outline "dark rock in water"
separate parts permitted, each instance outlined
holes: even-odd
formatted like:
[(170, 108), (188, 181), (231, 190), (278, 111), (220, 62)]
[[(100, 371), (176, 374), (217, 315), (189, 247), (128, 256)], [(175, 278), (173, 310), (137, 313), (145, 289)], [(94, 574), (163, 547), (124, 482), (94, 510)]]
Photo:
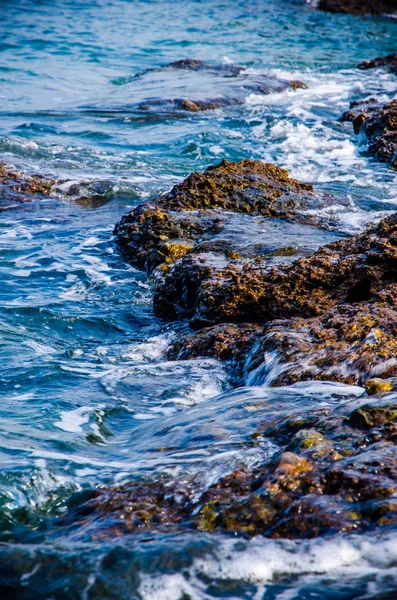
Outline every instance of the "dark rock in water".
[(376, 157), (379, 161), (389, 163), (393, 168), (397, 168), (397, 100), (393, 100), (389, 103), (379, 104), (377, 100), (373, 98), (362, 102), (355, 102), (351, 104), (350, 110), (341, 117), (341, 121), (352, 121), (356, 135), (362, 131), (368, 140), (368, 148), (370, 153)]
[(40, 175), (28, 175), (12, 167), (8, 166), (3, 162), (0, 162), (0, 210), (5, 210), (11, 208), (20, 203), (30, 202), (33, 198), (37, 197), (46, 196), (50, 194), (55, 181), (49, 178), (46, 178)]
[(225, 63), (220, 65), (216, 65), (212, 64), (196, 59), (181, 59), (170, 63), (165, 67), (169, 67), (177, 69), (183, 69), (196, 71), (205, 70), (214, 71), (219, 73), (225, 76), (234, 76), (238, 75), (243, 72), (247, 68), (242, 66), (231, 63)]
[(125, 82), (109, 98), (108, 102), (81, 107), (91, 112), (118, 113), (126, 111), (137, 119), (174, 116), (179, 117), (188, 117), (192, 113), (196, 113), (243, 104), (249, 94), (267, 94), (299, 89), (308, 87), (302, 81), (282, 80), (274, 76), (256, 72), (240, 65), (228, 64), (212, 64), (194, 59), (182, 59), (166, 65), (139, 73)]
[(397, 54), (390, 54), (384, 57), (379, 57), (372, 60), (366, 60), (362, 62), (358, 65), (358, 68), (364, 70), (380, 67), (387, 67), (392, 73), (397, 73)]
[(344, 13), (360, 15), (368, 14), (377, 15), (387, 14), (385, 15), (394, 14), (397, 10), (397, 4), (396, 0), (319, 0), (318, 7), (321, 10), (337, 13)]
[(223, 98), (218, 98), (207, 100), (191, 100), (187, 98), (160, 100), (148, 100), (138, 106), (138, 110), (143, 111), (148, 111), (160, 108), (168, 110), (184, 111), (189, 112), (198, 112), (212, 110), (225, 107), (243, 104), (244, 100), (237, 98)]
[[(233, 354), (234, 361), (242, 368), (241, 361), (245, 361), (245, 371), (250, 383), (261, 383), (265, 380), (272, 385), (285, 385), (307, 379), (330, 380), (363, 385), (371, 377), (397, 377), (397, 241), (397, 215), (382, 221), (379, 225), (354, 238), (337, 242), (322, 248), (308, 258), (302, 258), (290, 266), (284, 265), (277, 267), (239, 270), (228, 267), (219, 278), (207, 272), (194, 269), (194, 257), (187, 256), (174, 267), (155, 293), (163, 309), (181, 303), (194, 305), (196, 312), (193, 321), (194, 326), (225, 320), (264, 323), (262, 331), (247, 338), (242, 352)], [(216, 343), (204, 345), (203, 355), (222, 357), (222, 335), (226, 335), (228, 348), (238, 347), (238, 331), (233, 345), (234, 330), (225, 324), (225, 331), (220, 327), (206, 329), (204, 339), (216, 340), (220, 336), (220, 347)], [(196, 355), (201, 343), (194, 344), (189, 338), (183, 356)], [(201, 286), (197, 285), (189, 298), (183, 286), (184, 282), (194, 286), (195, 280), (202, 281), (206, 274), (207, 278)], [(183, 340), (177, 343), (177, 354), (182, 352)], [(243, 354), (251, 348), (246, 358)], [(182, 278), (184, 266), (187, 272)], [(167, 305), (163, 299), (167, 293)]]
[[(61, 524), (104, 539), (125, 533), (134, 533), (150, 530), (173, 531), (187, 528), (209, 532), (225, 532), (250, 536), (261, 534), (269, 537), (306, 538), (337, 532), (342, 533), (392, 528), (397, 522), (397, 505), (394, 498), (397, 480), (396, 455), (397, 428), (397, 405), (389, 397), (382, 401), (351, 400), (331, 409), (308, 408), (291, 410), (291, 405), (272, 409), (271, 403), (267, 405), (263, 420), (252, 436), (253, 445), (263, 435), (278, 442), (279, 451), (251, 469), (246, 467), (237, 468), (204, 487), (187, 474), (181, 481), (165, 477), (159, 481), (142, 480), (121, 487), (94, 491), (87, 498), (87, 493), (75, 497)], [(246, 406), (248, 411), (260, 409), (260, 401), (258, 406)]]

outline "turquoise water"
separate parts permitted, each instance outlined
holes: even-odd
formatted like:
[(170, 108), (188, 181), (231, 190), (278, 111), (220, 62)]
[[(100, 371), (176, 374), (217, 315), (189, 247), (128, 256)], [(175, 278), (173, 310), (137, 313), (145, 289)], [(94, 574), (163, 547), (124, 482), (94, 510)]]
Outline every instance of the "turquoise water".
[[(239, 464), (251, 465), (275, 450), (270, 440), (254, 450), (245, 445), (253, 424), (242, 418), (241, 405), (253, 395), (303, 405), (319, 401), (329, 406), (357, 390), (308, 383), (299, 389), (246, 388), (232, 392), (233, 381), (226, 367), (213, 359), (169, 362), (163, 357), (176, 329), (153, 316), (151, 282), (140, 272), (121, 261), (111, 236), (115, 224), (132, 206), (168, 189), (187, 175), (222, 159), (264, 158), (286, 168), (295, 176), (352, 203), (340, 227), (345, 234), (361, 230), (367, 223), (395, 209), (397, 175), (368, 157), (363, 141), (355, 139), (350, 126), (337, 120), (350, 101), (368, 95), (391, 98), (397, 87), (395, 76), (381, 71), (360, 72), (353, 69), (359, 61), (396, 51), (397, 23), (389, 19), (322, 14), (299, 2), (277, 0), (215, 3), (206, 1), (2, 1), (0, 5), (0, 158), (28, 172), (48, 174), (59, 180), (50, 197), (2, 213), (0, 225), (0, 454), (0, 596), (6, 598), (142, 598), (161, 600), (224, 598), (270, 599), (349, 598), (392, 598), (396, 576), (396, 538), (367, 536), (298, 542), (255, 539), (251, 541), (200, 534), (148, 534), (97, 543), (80, 533), (61, 531), (57, 524), (73, 492), (126, 481), (141, 474), (202, 477), (202, 487)], [(200, 93), (207, 98), (236, 93), (236, 84), (243, 104), (197, 114), (179, 113), (166, 104), (147, 112), (138, 108), (146, 99), (167, 99)], [(196, 58), (220, 65), (233, 63), (248, 67), (243, 85), (213, 72), (193, 72), (159, 67), (182, 58)], [(253, 90), (253, 84), (264, 77), (305, 80), (309, 89), (265, 94)], [(195, 425), (200, 421), (203, 432), (217, 424), (224, 432), (215, 444), (197, 440)], [(159, 439), (169, 452), (159, 452)]]

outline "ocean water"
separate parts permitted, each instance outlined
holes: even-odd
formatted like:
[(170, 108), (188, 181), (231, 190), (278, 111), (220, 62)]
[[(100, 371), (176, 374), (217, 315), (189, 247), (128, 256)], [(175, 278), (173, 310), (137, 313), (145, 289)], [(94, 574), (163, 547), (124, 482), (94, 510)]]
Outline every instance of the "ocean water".
[[(139, 474), (201, 477), (203, 488), (241, 464), (254, 465), (277, 449), (270, 440), (253, 449), (245, 444), (252, 427), (241, 406), (252, 396), (306, 406), (315, 401), (327, 406), (364, 393), (360, 388), (316, 383), (270, 391), (264, 376), (235, 391), (228, 367), (215, 360), (167, 361), (164, 353), (177, 332), (175, 326), (162, 322), (152, 312), (152, 282), (141, 272), (123, 262), (114, 245), (113, 228), (120, 217), (137, 204), (167, 190), (190, 173), (222, 160), (263, 159), (287, 168), (291, 175), (349, 202), (338, 229), (347, 235), (397, 209), (397, 174), (367, 156), (365, 141), (354, 136), (351, 125), (337, 121), (352, 100), (368, 96), (390, 99), (397, 93), (397, 78), (384, 70), (356, 71), (359, 61), (396, 52), (397, 22), (391, 19), (354, 17), (319, 13), (303, 2), (291, 0), (174, 0), (1, 0), (0, 5), (0, 159), (29, 173), (48, 174), (58, 180), (51, 196), (1, 213), (0, 228), (0, 598), (196, 600), (218, 598), (265, 600), (320, 599), (389, 599), (397, 597), (397, 543), (394, 535), (354, 535), (304, 541), (253, 539), (195, 533), (148, 533), (102, 541), (56, 532), (56, 524), (73, 492), (128, 481)], [(241, 104), (199, 113), (180, 112), (167, 101), (143, 112), (139, 107), (148, 100), (167, 100), (189, 96), (215, 98), (238, 93)], [(182, 58), (200, 59), (221, 66), (236, 64), (246, 67), (241, 81), (213, 72), (179, 70), (161, 67)], [(309, 88), (261, 93), (257, 81), (303, 79)], [(204, 432), (218, 426), (217, 443), (196, 439), (197, 422)], [(330, 240), (325, 233), (315, 246)], [(169, 452), (159, 451), (159, 438)]]

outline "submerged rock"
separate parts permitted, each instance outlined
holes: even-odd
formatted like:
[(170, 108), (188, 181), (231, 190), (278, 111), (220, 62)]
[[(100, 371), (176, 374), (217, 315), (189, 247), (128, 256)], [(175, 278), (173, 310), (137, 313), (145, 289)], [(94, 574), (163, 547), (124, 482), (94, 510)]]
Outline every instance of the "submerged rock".
[(289, 90), (295, 90), (308, 87), (304, 82), (297, 80), (285, 80), (243, 66), (232, 64), (213, 64), (195, 59), (181, 59), (162, 66), (137, 73), (134, 77), (119, 81), (118, 89), (109, 96), (109, 102), (102, 101), (98, 104), (81, 107), (85, 110), (110, 113), (117, 113), (128, 110), (130, 120), (132, 115), (137, 119), (173, 116), (179, 117), (190, 116), (195, 113), (243, 104), (249, 94), (267, 94)]
[(1, 192), (0, 201), (0, 210), (8, 209), (20, 203), (30, 202), (34, 197), (48, 196), (51, 192), (52, 187), (56, 181), (49, 178), (44, 177), (40, 175), (29, 175), (7, 165), (0, 161), (0, 188)]
[(387, 15), (395, 13), (397, 9), (396, 0), (319, 0), (317, 7), (321, 10), (337, 13), (344, 13), (360, 15), (368, 14), (377, 15)]
[[(88, 497), (86, 492), (74, 497), (69, 504), (69, 510), (61, 522), (65, 526), (81, 529), (84, 535), (107, 538), (117, 535), (151, 530), (172, 531), (183, 529), (240, 534), (247, 536), (262, 534), (270, 537), (305, 538), (337, 532), (343, 533), (395, 526), (397, 516), (395, 498), (397, 475), (396, 462), (397, 420), (397, 404), (389, 399), (384, 401), (348, 401), (332, 410), (307, 409), (291, 416), (289, 407), (273, 412), (270, 404), (262, 423), (251, 437), (254, 444), (264, 435), (277, 441), (279, 449), (274, 455), (252, 468), (239, 467), (203, 487), (196, 478), (186, 474), (181, 480), (165, 477), (158, 481), (142, 480), (116, 488), (93, 491)], [(313, 423), (309, 430), (307, 422)]]
[(397, 168), (397, 100), (382, 104), (378, 103), (377, 99), (373, 99), (352, 103), (348, 112), (344, 113), (341, 118), (342, 121), (351, 121), (356, 134), (362, 133), (368, 138), (368, 149), (370, 153), (376, 157), (379, 161), (389, 163), (392, 168)]

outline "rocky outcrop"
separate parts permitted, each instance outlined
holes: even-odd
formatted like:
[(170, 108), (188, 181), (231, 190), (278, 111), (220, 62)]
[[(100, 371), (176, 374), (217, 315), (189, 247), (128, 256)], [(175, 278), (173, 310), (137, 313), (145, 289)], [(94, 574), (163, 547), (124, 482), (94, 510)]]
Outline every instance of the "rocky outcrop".
[[(306, 243), (318, 220), (312, 208), (327, 206), (331, 198), (317, 195), (312, 188), (290, 179), (285, 170), (253, 161), (237, 163), (224, 162), (202, 174), (194, 174), (168, 194), (134, 210), (116, 226), (117, 241), (127, 259), (155, 274), (154, 308), (165, 319), (189, 318), (191, 326), (196, 330), (205, 329), (177, 341), (170, 351), (170, 358), (187, 358), (195, 356), (215, 356), (223, 360), (231, 360), (250, 382), (283, 385), (306, 379), (321, 379), (363, 384), (372, 376), (393, 377), (397, 375), (396, 317), (397, 267), (397, 215), (391, 216), (360, 235), (331, 243), (306, 256), (303, 248), (280, 245), (288, 241), (288, 227), (304, 227)], [(259, 216), (264, 222), (258, 238), (262, 240), (261, 253), (256, 253), (250, 245)], [(238, 228), (248, 230), (249, 241), (243, 237), (239, 248)], [(272, 229), (276, 228), (277, 247), (273, 248)]]
[[(397, 215), (384, 220), (377, 226), (356, 237), (334, 243), (321, 249), (308, 258), (302, 258), (290, 266), (273, 267), (255, 272), (248, 269), (240, 274), (240, 279), (232, 276), (226, 283), (212, 283), (212, 290), (207, 284), (200, 297), (194, 296), (201, 321), (205, 319), (258, 321), (264, 324), (262, 331), (257, 333), (255, 343), (245, 360), (245, 372), (251, 383), (261, 383), (266, 380), (273, 385), (285, 385), (301, 380), (313, 379), (332, 380), (363, 385), (368, 378), (377, 376), (388, 377), (397, 376), (397, 346), (396, 342), (397, 292)], [(229, 347), (233, 347), (231, 326), (227, 325), (205, 331), (205, 337), (222, 342), (222, 337), (228, 338)], [(214, 341), (213, 345), (201, 346), (203, 356), (220, 356), (217, 352), (218, 345)], [(189, 347), (193, 356), (200, 347), (189, 342)], [(218, 294), (213, 290), (218, 284)]]
[[(296, 538), (394, 527), (397, 520), (395, 497), (396, 485), (397, 407), (393, 392), (397, 379), (397, 213), (355, 236), (339, 239), (309, 252), (310, 236), (321, 228), (321, 238), (330, 234), (326, 208), (336, 200), (316, 193), (313, 188), (295, 181), (283, 169), (253, 161), (232, 164), (226, 161), (202, 174), (195, 173), (169, 193), (135, 209), (116, 226), (117, 243), (127, 259), (155, 276), (154, 306), (158, 313), (168, 319), (188, 318), (195, 331), (179, 338), (167, 353), (170, 359), (184, 359), (200, 356), (214, 356), (231, 362), (239, 375), (250, 385), (285, 386), (312, 379), (357, 384), (368, 390), (361, 399), (335, 403), (335, 408), (321, 406), (253, 401), (244, 405), (248, 414), (263, 411), (247, 446), (271, 439), (275, 444), (275, 453), (253, 467), (241, 466), (204, 487), (187, 474), (183, 480), (139, 481), (126, 486), (93, 492), (90, 498), (77, 499), (66, 518), (66, 525), (74, 527), (94, 523), (95, 535), (108, 536), (149, 530), (178, 531), (181, 527), (199, 531)], [(297, 231), (303, 232), (304, 245), (290, 243)]]
[(360, 15), (371, 14), (373, 15), (392, 14), (397, 11), (397, 5), (395, 0), (319, 0), (318, 5), (318, 9), (335, 13), (343, 13)]
[(392, 168), (397, 168), (397, 100), (393, 100), (385, 104), (381, 104), (374, 98), (360, 102), (353, 102), (350, 107), (350, 110), (343, 115), (341, 121), (351, 121), (356, 134), (362, 133), (368, 138), (368, 149), (370, 153), (376, 157), (379, 161), (389, 163)]
[(46, 178), (40, 175), (29, 175), (7, 165), (3, 162), (0, 162), (0, 210), (5, 210), (13, 207), (21, 203), (29, 202), (34, 198), (45, 196), (50, 194), (55, 181), (49, 178)]
[[(172, 263), (192, 250), (199, 241), (203, 248), (203, 242), (212, 241), (216, 233), (225, 230), (229, 212), (248, 216), (258, 215), (289, 220), (294, 219), (311, 223), (317, 221), (314, 215), (305, 215), (305, 211), (317, 207), (325, 206), (329, 200), (313, 193), (312, 186), (303, 184), (290, 178), (286, 171), (273, 165), (251, 160), (234, 163), (224, 160), (221, 164), (208, 168), (205, 173), (194, 173), (164, 196), (160, 196), (151, 202), (139, 206), (117, 224), (115, 231), (117, 243), (126, 259), (151, 273), (155, 267)], [(233, 251), (233, 244), (224, 243), (224, 254), (228, 249)], [(207, 252), (209, 248), (208, 243), (203, 251)]]
[[(366, 399), (345, 402), (333, 410), (321, 408), (302, 409), (289, 406), (276, 410), (269, 405), (261, 423), (251, 435), (251, 445), (260, 444), (263, 435), (277, 442), (279, 449), (273, 456), (254, 468), (239, 467), (203, 489), (198, 487), (197, 480), (186, 475), (181, 481), (165, 477), (159, 481), (142, 480), (120, 487), (79, 493), (71, 500), (69, 511), (61, 521), (64, 526), (84, 529), (96, 538), (108, 538), (121, 534), (155, 530), (170, 531), (189, 528), (198, 531), (236, 533), (250, 536), (261, 534), (271, 537), (304, 538), (338, 532), (343, 533), (395, 526), (397, 515), (395, 498), (396, 480), (397, 404), (386, 395), (371, 402)], [(246, 406), (247, 414), (261, 409), (261, 401)]]

